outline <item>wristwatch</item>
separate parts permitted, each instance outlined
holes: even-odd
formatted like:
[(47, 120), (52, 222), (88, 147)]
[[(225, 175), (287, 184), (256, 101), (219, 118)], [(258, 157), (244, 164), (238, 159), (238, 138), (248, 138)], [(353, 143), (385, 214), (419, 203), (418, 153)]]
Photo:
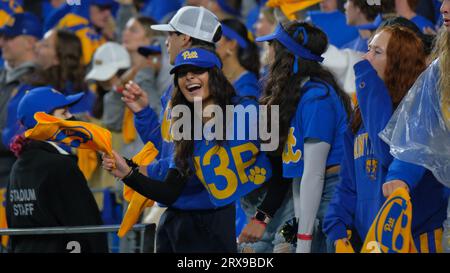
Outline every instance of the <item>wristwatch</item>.
[(267, 224), (271, 221), (271, 217), (269, 216), (265, 213), (261, 211), (257, 210), (253, 218), (256, 220), (260, 221), (266, 224)]

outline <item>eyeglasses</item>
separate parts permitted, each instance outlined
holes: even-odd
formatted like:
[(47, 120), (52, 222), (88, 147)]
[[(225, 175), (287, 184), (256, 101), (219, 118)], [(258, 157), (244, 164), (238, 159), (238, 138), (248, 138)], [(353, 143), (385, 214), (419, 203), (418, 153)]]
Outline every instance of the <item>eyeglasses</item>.
[(188, 66), (184, 67), (181, 67), (175, 71), (177, 77), (180, 78), (184, 77), (190, 72), (196, 75), (200, 75), (209, 71), (209, 68), (198, 67), (194, 66)]

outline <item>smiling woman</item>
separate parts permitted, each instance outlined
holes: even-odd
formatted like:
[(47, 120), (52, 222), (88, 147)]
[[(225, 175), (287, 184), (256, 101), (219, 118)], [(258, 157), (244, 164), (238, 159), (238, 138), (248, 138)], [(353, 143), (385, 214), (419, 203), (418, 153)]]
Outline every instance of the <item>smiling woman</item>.
[[(270, 178), (271, 174), (270, 164), (264, 153), (260, 152), (260, 144), (257, 138), (253, 140), (248, 137), (240, 140), (229, 139), (223, 140), (214, 139), (210, 140), (203, 135), (198, 139), (194, 139), (195, 127), (194, 118), (190, 114), (188, 121), (190, 125), (182, 128), (191, 137), (187, 139), (173, 139), (175, 144), (174, 154), (169, 165), (169, 171), (163, 183), (141, 174), (137, 168), (131, 168), (123, 158), (116, 154), (112, 158), (105, 155), (103, 159), (103, 167), (130, 187), (146, 197), (170, 207), (162, 216), (161, 221), (168, 217), (183, 217), (179, 211), (170, 209), (172, 205), (182, 193), (188, 183), (197, 183), (204, 186), (207, 191), (207, 197), (215, 207), (214, 211), (202, 212), (190, 211), (194, 215), (210, 213), (220, 220), (220, 226), (215, 226), (213, 233), (210, 228), (204, 235), (199, 229), (191, 230), (191, 224), (187, 224), (180, 232), (189, 232), (190, 236), (194, 233), (197, 239), (176, 247), (179, 251), (195, 248), (199, 251), (228, 252), (236, 252), (235, 219), (234, 202), (242, 196), (259, 187)], [(221, 71), (222, 64), (215, 52), (202, 48), (191, 48), (182, 51), (176, 56), (174, 68), (170, 72), (174, 74), (175, 86), (171, 101), (172, 129), (175, 123), (183, 117), (176, 116), (173, 110), (178, 106), (188, 109), (190, 113), (194, 113), (194, 102), (198, 100), (203, 103), (202, 111), (209, 105), (215, 105), (224, 112), (228, 105), (257, 106), (257, 101), (236, 96), (235, 90)], [(164, 243), (167, 238), (159, 237), (159, 252), (170, 252), (176, 251)], [(247, 132), (252, 126), (253, 122), (247, 115), (242, 126)], [(222, 120), (220, 129), (214, 130), (225, 130), (229, 125)], [(205, 118), (200, 123), (200, 129), (207, 126)], [(216, 241), (212, 245), (211, 240)]]

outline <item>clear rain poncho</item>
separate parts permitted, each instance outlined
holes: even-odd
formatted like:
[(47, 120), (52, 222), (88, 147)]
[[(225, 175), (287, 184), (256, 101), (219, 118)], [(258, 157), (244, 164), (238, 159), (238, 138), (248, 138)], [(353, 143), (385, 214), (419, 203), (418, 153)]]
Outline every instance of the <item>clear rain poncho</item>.
[(386, 143), (390, 145), (390, 152), (394, 157), (403, 161), (422, 166), (430, 170), (439, 181), (446, 186), (450, 188), (450, 123), (449, 116), (442, 113), (441, 94), (438, 83), (439, 77), (439, 64), (437, 59), (422, 73), (396, 110), (386, 127), (379, 135)]

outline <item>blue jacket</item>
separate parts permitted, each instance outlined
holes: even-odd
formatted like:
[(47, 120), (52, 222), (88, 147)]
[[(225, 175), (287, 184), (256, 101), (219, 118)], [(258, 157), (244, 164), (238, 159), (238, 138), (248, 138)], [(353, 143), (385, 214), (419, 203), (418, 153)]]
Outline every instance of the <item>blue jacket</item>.
[[(363, 241), (373, 221), (385, 200), (382, 191), (382, 187), (385, 182), (393, 179), (396, 175), (387, 175), (389, 169), (398, 170), (395, 164), (391, 166), (393, 159), (389, 152), (389, 146), (378, 137), (378, 133), (385, 127), (393, 112), (392, 101), (384, 84), (368, 61), (364, 60), (355, 65), (357, 95), (362, 117), (362, 125), (355, 136), (349, 129), (344, 139), (344, 156), (341, 166), (341, 182), (336, 186), (336, 190), (325, 217), (323, 229), (331, 241), (347, 237), (346, 230), (354, 227)], [(448, 199), (448, 192), (444, 187), (431, 181), (429, 176), (420, 176), (422, 171), (417, 168), (408, 169), (413, 177), (417, 175), (417, 180), (412, 181), (417, 187), (410, 187), (410, 191), (413, 208), (413, 219), (412, 230), (414, 238), (427, 231), (432, 231), (442, 226)], [(431, 195), (438, 200), (429, 200)]]
[(356, 39), (359, 35), (358, 30), (354, 27), (347, 25), (346, 20), (345, 14), (338, 10), (331, 12), (324, 12), (317, 10), (319, 11), (311, 11), (306, 14), (310, 17), (312, 23), (326, 33), (328, 37), (329, 43), (339, 48), (344, 45)]

